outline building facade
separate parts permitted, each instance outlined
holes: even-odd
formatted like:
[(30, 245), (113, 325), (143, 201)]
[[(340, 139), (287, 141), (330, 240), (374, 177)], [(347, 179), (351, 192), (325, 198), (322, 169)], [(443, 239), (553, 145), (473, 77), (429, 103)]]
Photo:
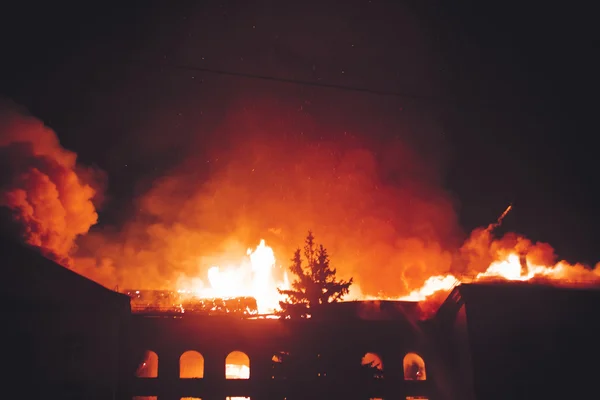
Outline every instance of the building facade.
[[(2, 351), (5, 368), (2, 391), (5, 397), (107, 400), (121, 399), (150, 400), (249, 398), (253, 400), (274, 399), (329, 399), (474, 400), (596, 398), (600, 353), (599, 290), (560, 287), (530, 283), (491, 283), (461, 284), (454, 289), (433, 318), (422, 322), (418, 303), (377, 301), (335, 303), (320, 318), (297, 321), (250, 317), (242, 311), (226, 315), (155, 310), (131, 313), (130, 297), (105, 288), (49, 260), (32, 249), (2, 239), (3, 278), (0, 282), (0, 298), (5, 306)], [(252, 308), (243, 301), (239, 310)]]
[(243, 319), (224, 316), (166, 315), (134, 315), (132, 325), (134, 361), (129, 367), (135, 377), (131, 380), (130, 395), (137, 398), (179, 399), (183, 398), (224, 399), (231, 397), (248, 397), (252, 399), (405, 399), (436, 398), (432, 377), (433, 369), (428, 369), (428, 360), (435, 360), (423, 333), (421, 324), (414, 316), (414, 304), (397, 302), (352, 302), (337, 304), (330, 309), (331, 316), (318, 321), (306, 320), (298, 321), (271, 319)]

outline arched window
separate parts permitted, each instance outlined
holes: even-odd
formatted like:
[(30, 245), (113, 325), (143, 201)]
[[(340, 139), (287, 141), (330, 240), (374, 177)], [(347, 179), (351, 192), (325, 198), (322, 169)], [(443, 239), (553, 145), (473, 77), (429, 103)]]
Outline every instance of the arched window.
[(405, 355), (403, 362), (404, 376), (404, 380), (426, 380), (426, 370), (425, 363), (422, 357), (415, 353), (409, 353)]
[(180, 378), (204, 378), (204, 358), (199, 352), (190, 350), (183, 353), (180, 358)]
[(136, 371), (136, 377), (143, 378), (158, 378), (158, 355), (153, 351), (146, 351), (143, 358), (138, 367)]
[(225, 369), (226, 379), (249, 379), (250, 375), (250, 360), (248, 356), (244, 353), (239, 351), (232, 351), (227, 357), (225, 363)]
[(283, 351), (275, 353), (272, 357), (272, 379), (276, 379), (280, 380), (287, 379), (288, 377), (290, 362), (289, 358), (291, 353)]
[(368, 352), (364, 355), (361, 361), (361, 365), (366, 376), (370, 378), (380, 379), (383, 378), (383, 364), (380, 357), (375, 353)]

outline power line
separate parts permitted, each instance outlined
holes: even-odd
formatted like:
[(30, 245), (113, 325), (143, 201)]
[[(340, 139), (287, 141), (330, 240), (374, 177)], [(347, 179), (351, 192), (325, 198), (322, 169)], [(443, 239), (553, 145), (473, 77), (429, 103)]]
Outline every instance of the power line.
[(266, 75), (238, 72), (219, 69), (214, 69), (181, 64), (159, 63), (154, 64), (147, 62), (136, 60), (132, 60), (128, 63), (143, 65), (155, 68), (159, 68), (163, 67), (173, 69), (208, 73), (220, 75), (237, 77), (298, 85), (315, 87), (354, 92), (358, 92), (381, 96), (397, 97), (424, 102), (435, 103), (439, 105), (456, 103), (456, 101), (449, 99), (445, 99), (438, 97), (421, 95), (405, 92), (379, 90), (361, 87), (342, 85), (328, 83), (277, 77)]
[(128, 60), (126, 64), (135, 64), (153, 68), (166, 68), (177, 70), (209, 73), (211, 74), (249, 79), (283, 83), (297, 85), (369, 94), (379, 96), (396, 97), (411, 100), (421, 105), (425, 105), (458, 109), (463, 111), (490, 112), (504, 111), (514, 114), (529, 113), (531, 110), (531, 104), (527, 107), (517, 99), (513, 99), (509, 102), (495, 103), (474, 98), (470, 101), (463, 99), (456, 98), (422, 95), (407, 92), (380, 90), (362, 87), (296, 79), (278, 77), (274, 76), (240, 72), (220, 69), (200, 67), (191, 65), (167, 63), (161, 62), (155, 63), (139, 60)]

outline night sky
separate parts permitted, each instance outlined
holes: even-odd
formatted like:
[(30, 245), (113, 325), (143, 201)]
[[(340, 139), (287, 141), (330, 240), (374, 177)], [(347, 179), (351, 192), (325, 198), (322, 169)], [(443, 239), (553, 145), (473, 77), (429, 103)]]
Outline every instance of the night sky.
[[(129, 2), (119, 7), (80, 5), (64, 7), (55, 4), (3, 6), (0, 94), (22, 105), (56, 131), (63, 146), (76, 152), (81, 162), (106, 171), (108, 187), (98, 227), (121, 224), (134, 208), (133, 199), (150, 188), (153, 181), (190, 156), (205, 157), (201, 148), (225, 148), (229, 145), (218, 129), (231, 107), (262, 115), (272, 113), (272, 125), (292, 133), (306, 114), (320, 127), (318, 136), (355, 132), (371, 143), (383, 143), (397, 135), (432, 161), (441, 173), (442, 186), (454, 196), (461, 225), (465, 231), (490, 223), (512, 202), (515, 206), (502, 228), (550, 243), (566, 260), (594, 263), (600, 260), (595, 228), (600, 221), (596, 207), (597, 161), (595, 141), (598, 126), (591, 89), (594, 77), (591, 15), (584, 10), (558, 9), (519, 2), (483, 6), (478, 2), (401, 2), (352, 0), (343, 2), (210, 1), (200, 2)], [(371, 90), (366, 92), (294, 84), (198, 71), (174, 66), (188, 66)], [(211, 172), (197, 170), (199, 182)]]

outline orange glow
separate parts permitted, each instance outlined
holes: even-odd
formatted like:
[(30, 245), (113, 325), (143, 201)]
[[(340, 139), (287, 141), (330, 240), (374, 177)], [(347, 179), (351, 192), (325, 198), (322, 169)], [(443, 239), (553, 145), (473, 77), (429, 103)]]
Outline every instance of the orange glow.
[[(432, 276), (426, 279), (422, 286), (413, 290), (407, 295), (388, 299), (424, 302), (424, 313), (430, 313), (428, 302), (439, 303), (445, 299), (445, 295), (462, 282), (467, 283), (493, 281), (529, 281), (564, 286), (600, 285), (600, 268), (596, 267), (592, 269), (579, 264), (572, 265), (564, 261), (554, 263), (555, 256), (552, 248), (544, 243), (534, 243), (523, 237), (510, 233), (499, 239), (495, 239), (492, 234), (493, 230), (499, 226), (512, 208), (510, 204), (496, 221), (484, 228), (474, 230), (458, 252), (467, 268), (468, 272), (460, 275), (448, 274)], [(363, 298), (373, 299), (373, 296), (361, 296), (359, 287), (354, 289), (353, 297), (358, 299)]]
[[(556, 260), (551, 247), (514, 234), (495, 239), (492, 232), (513, 209), (509, 205), (493, 224), (474, 230), (463, 244), (452, 197), (440, 185), (436, 156), (425, 158), (400, 139), (380, 145), (356, 139), (361, 135), (346, 135), (329, 140), (320, 138), (320, 128), (309, 122), (301, 126), (280, 126), (272, 108), (262, 113), (233, 112), (220, 131), (231, 145), (219, 149), (205, 149), (206, 157), (194, 156), (151, 184), (149, 190), (134, 200), (136, 212), (120, 231), (108, 229), (87, 233), (97, 220), (95, 205), (99, 192), (98, 176), (77, 164), (77, 154), (62, 148), (55, 133), (33, 118), (11, 111), (0, 113), (0, 166), (11, 172), (0, 194), (0, 205), (10, 207), (27, 243), (39, 247), (45, 255), (110, 288), (174, 290), (204, 298), (255, 297), (259, 313), (270, 313), (278, 308), (278, 288), (288, 289), (287, 261), (311, 228), (330, 253), (338, 278), (356, 280), (344, 300), (389, 299), (426, 302), (439, 298), (461, 282), (498, 280), (543, 282), (559, 285), (600, 283), (600, 270)], [(210, 177), (200, 184), (194, 172), (209, 165)]]
[(246, 258), (238, 265), (229, 265), (224, 267), (213, 266), (208, 269), (207, 278), (208, 286), (199, 278), (181, 279), (179, 283), (179, 293), (187, 293), (200, 298), (219, 298), (252, 297), (256, 299), (258, 312), (264, 314), (272, 313), (279, 308), (279, 302), (283, 297), (278, 293), (278, 288), (285, 289), (289, 288), (289, 279), (285, 270), (280, 279), (275, 276), (276, 261), (273, 249), (267, 245), (262, 239), (259, 244), (254, 250), (248, 249)]
[[(425, 303), (434, 299), (439, 303), (451, 289), (462, 282), (491, 281), (541, 281), (556, 285), (600, 283), (600, 274), (598, 269), (589, 269), (581, 265), (571, 265), (563, 261), (553, 264), (543, 264), (544, 260), (551, 259), (551, 248), (543, 244), (533, 244), (526, 239), (511, 234), (499, 240), (491, 240), (490, 231), (498, 222), (481, 231), (475, 231), (461, 250), (472, 251), (474, 246), (492, 260), (485, 270), (473, 274), (459, 275), (448, 274), (432, 276), (426, 279), (422, 286), (411, 291), (407, 295), (398, 297), (364, 295), (358, 283), (352, 286), (346, 300), (366, 300), (383, 299), (421, 302)], [(198, 279), (181, 280), (180, 287), (198, 287), (187, 290), (196, 296), (206, 298), (217, 297), (221, 298), (250, 296), (256, 298), (259, 313), (264, 314), (272, 313), (280, 308), (278, 303), (282, 298), (277, 289), (289, 289), (289, 279), (286, 271), (276, 267), (277, 262), (273, 249), (262, 240), (256, 248), (247, 250), (247, 258), (237, 266), (211, 267), (208, 271), (208, 286)], [(502, 214), (498, 221), (504, 217), (511, 207)], [(281, 277), (275, 276), (277, 271)]]
[(232, 351), (227, 357), (225, 363), (225, 371), (226, 379), (250, 379), (250, 360), (248, 356), (244, 353), (239, 351)]
[(72, 266), (71, 252), (78, 237), (87, 233), (92, 225), (96, 224), (98, 217), (94, 203), (97, 191), (93, 186), (98, 186), (93, 171), (84, 169), (77, 165), (77, 154), (62, 148), (55, 132), (36, 119), (13, 110), (5, 110), (3, 106), (0, 110), (0, 169), (4, 172), (10, 171), (11, 176), (6, 176), (0, 188), (0, 206), (9, 208), (12, 212), (15, 220), (21, 227), (23, 239), (26, 243), (39, 248), (45, 256), (65, 266)]
[(199, 379), (204, 377), (204, 359), (202, 355), (196, 351), (187, 351), (181, 355), (180, 360), (180, 378), (192, 378)]
[(399, 298), (400, 300), (417, 301), (424, 301), (430, 296), (440, 291), (448, 292), (455, 286), (462, 282), (505, 281), (531, 281), (564, 286), (595, 285), (600, 284), (600, 269), (589, 269), (581, 265), (571, 265), (564, 261), (551, 265), (540, 265), (535, 263), (532, 256), (520, 257), (516, 251), (510, 251), (505, 254), (499, 255), (500, 259), (493, 261), (485, 271), (478, 273), (474, 276), (460, 278), (450, 274), (443, 276), (435, 276), (428, 279), (422, 287), (413, 291), (407, 296)]
[[(385, 146), (381, 152), (353, 139), (313, 141), (307, 136), (272, 134), (243, 130), (246, 112), (230, 127), (241, 135), (224, 140), (232, 145), (219, 149), (205, 149), (206, 158), (184, 160), (181, 166), (153, 182), (149, 190), (135, 199), (135, 214), (118, 230), (98, 230), (79, 239), (77, 264), (84, 274), (110, 287), (165, 290), (207, 290), (213, 287), (207, 276), (209, 268), (218, 266), (211, 275), (226, 276), (227, 287), (238, 287), (234, 290), (225, 290), (216, 282), (221, 292), (238, 293), (240, 285), (250, 295), (252, 283), (236, 284), (241, 278), (236, 273), (243, 269), (246, 282), (252, 282), (252, 270), (246, 252), (248, 247), (255, 248), (260, 237), (273, 249), (277, 262), (273, 272), (277, 282), (284, 281), (283, 274), (297, 246), (302, 246), (307, 231), (312, 230), (327, 249), (340, 279), (354, 278), (366, 295), (377, 295), (379, 291), (391, 296), (405, 295), (423, 283), (429, 276), (448, 272), (452, 256), (451, 251), (457, 244), (459, 234), (451, 198), (440, 189), (430, 160), (423, 160), (399, 140)], [(208, 179), (200, 181), (193, 171), (211, 169)], [(247, 124), (265, 132), (273, 124), (251, 122)]]
[(158, 377), (158, 357), (156, 353), (152, 351), (146, 351), (144, 355), (143, 361), (140, 363), (136, 372), (136, 376), (140, 378), (154, 378)]
[(424, 361), (421, 356), (415, 353), (407, 353), (403, 360), (404, 378), (406, 380), (427, 380), (426, 367)]
[(366, 353), (363, 357), (361, 361), (361, 365), (366, 366), (370, 366), (380, 371), (383, 371), (383, 364), (380, 358), (377, 354), (373, 353)]

